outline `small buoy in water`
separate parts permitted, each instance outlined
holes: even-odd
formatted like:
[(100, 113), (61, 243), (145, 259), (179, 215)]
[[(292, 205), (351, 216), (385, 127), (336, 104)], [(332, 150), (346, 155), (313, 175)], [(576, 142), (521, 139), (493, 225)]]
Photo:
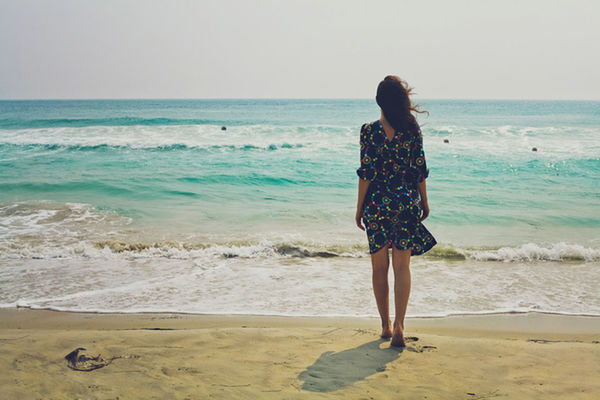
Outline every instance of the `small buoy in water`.
[(532, 151), (537, 152), (537, 147), (533, 147), (532, 150)]
[(444, 142), (445, 143), (449, 143), (449, 139), (444, 139), (443, 143)]
[(222, 126), (221, 129), (223, 131), (225, 131), (227, 129), (226, 126)]

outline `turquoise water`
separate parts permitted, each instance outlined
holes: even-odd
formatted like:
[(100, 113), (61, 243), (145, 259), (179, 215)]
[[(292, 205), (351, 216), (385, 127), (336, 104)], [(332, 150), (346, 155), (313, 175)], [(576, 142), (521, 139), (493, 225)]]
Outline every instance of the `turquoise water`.
[[(0, 303), (12, 305), (22, 302), (38, 306), (78, 309), (82, 296), (91, 302), (87, 309), (131, 310), (135, 309), (207, 311), (205, 295), (199, 295), (201, 302), (148, 305), (148, 299), (137, 300), (136, 307), (113, 307), (104, 300), (89, 300), (82, 287), (70, 292), (58, 285), (43, 296), (19, 293), (26, 284), (18, 275), (19, 268), (38, 270), (39, 260), (65, 260), (80, 265), (102, 264), (107, 257), (129, 266), (142, 259), (151, 261), (156, 280), (164, 279), (164, 264), (177, 257), (196, 275), (198, 268), (247, 267), (268, 264), (283, 271), (300, 260), (319, 272), (368, 266), (366, 236), (354, 226), (358, 159), (358, 133), (362, 123), (378, 119), (379, 112), (374, 100), (100, 100), (78, 101), (0, 101), (0, 261), (4, 267)], [(547, 268), (582, 267), (579, 279), (596, 277), (600, 254), (600, 101), (491, 101), (421, 100), (422, 106), (431, 114), (419, 116), (430, 174), (427, 181), (431, 212), (426, 224), (440, 244), (429, 254), (414, 262), (416, 266), (434, 263), (442, 270), (461, 260), (470, 275), (484, 264), (484, 278), (494, 263), (509, 264), (528, 277), (540, 261)], [(523, 305), (488, 302), (433, 306), (423, 300), (428, 314), (504, 310), (541, 309), (559, 312), (600, 313), (598, 294), (584, 293), (574, 298), (546, 301), (528, 299)], [(209, 304), (219, 312), (298, 313), (280, 305), (257, 305), (249, 311), (226, 301)], [(88, 285), (109, 287), (113, 281), (101, 276)], [(331, 313), (361, 313), (363, 308), (340, 308)], [(64, 305), (56, 299), (74, 295), (79, 301)], [(211, 281), (213, 286), (226, 285), (230, 275)], [(257, 275), (249, 274), (248, 285), (257, 285)], [(118, 290), (110, 302), (124, 298)], [(173, 283), (173, 290), (183, 291), (180, 283)], [(326, 269), (323, 263), (341, 263)], [(307, 310), (313, 300), (306, 294)], [(322, 279), (336, 279), (333, 272)], [(198, 277), (197, 286), (208, 285)], [(457, 294), (450, 290), (448, 300)]]

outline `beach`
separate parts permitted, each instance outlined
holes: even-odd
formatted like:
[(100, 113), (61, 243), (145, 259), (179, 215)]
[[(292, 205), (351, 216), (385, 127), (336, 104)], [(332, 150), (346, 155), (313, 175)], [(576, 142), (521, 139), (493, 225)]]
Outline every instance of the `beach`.
[(0, 400), (248, 399), (435, 400), (473, 399), (600, 400), (600, 86), (599, 25), (600, 2), (530, 1), (513, 8), (500, 1), (413, 2), (155, 1), (103, 1), (0, 1), (0, 217)]
[[(600, 391), (600, 322), (599, 318), (531, 313), (408, 319), (406, 323), (409, 339), (405, 350), (390, 348), (388, 341), (378, 339), (378, 320), (373, 318), (340, 318), (170, 314), (103, 314), (44, 311), (18, 308), (0, 310), (0, 383), (4, 398), (33, 399), (166, 399), (263, 399), (345, 398), (350, 399), (477, 399), (497, 398), (524, 399), (596, 399)], [(69, 369), (65, 356), (78, 348), (86, 348), (78, 353), (90, 358), (100, 356), (95, 365), (106, 365), (88, 372)]]

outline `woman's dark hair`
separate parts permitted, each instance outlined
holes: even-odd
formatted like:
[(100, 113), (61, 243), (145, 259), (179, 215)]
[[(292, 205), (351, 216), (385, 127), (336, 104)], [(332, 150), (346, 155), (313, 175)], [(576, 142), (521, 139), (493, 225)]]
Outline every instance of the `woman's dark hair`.
[(427, 113), (419, 109), (419, 105), (413, 104), (410, 99), (413, 88), (409, 87), (407, 83), (396, 76), (388, 75), (379, 84), (377, 89), (376, 102), (382, 110), (385, 117), (392, 127), (396, 130), (418, 134), (414, 129), (417, 127), (416, 120), (412, 112), (421, 113)]

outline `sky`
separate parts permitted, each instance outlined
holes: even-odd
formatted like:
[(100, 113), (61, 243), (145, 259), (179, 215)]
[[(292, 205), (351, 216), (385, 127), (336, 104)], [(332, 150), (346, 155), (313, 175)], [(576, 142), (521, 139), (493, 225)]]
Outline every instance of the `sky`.
[(422, 0), (418, 1), (386, 0), (355, 1), (351, 0), (191, 0), (0, 0), (0, 99), (157, 98), (370, 98), (374, 96), (377, 83), (387, 75), (398, 75), (414, 87), (418, 97), (430, 99), (600, 99), (600, 0), (475, 0)]

